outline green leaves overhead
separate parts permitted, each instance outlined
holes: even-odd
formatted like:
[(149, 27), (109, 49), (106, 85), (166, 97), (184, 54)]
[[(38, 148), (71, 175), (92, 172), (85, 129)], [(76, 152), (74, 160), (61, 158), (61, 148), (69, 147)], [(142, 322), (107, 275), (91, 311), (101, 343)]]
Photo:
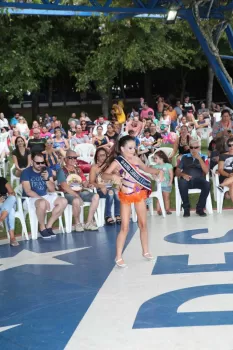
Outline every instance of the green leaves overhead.
[(192, 69), (198, 65), (199, 67), (206, 63), (200, 50), (198, 44), (186, 22), (182, 21), (178, 21), (175, 25), (171, 26), (166, 25), (164, 20), (144, 18), (137, 18), (127, 19), (120, 21), (111, 21), (111, 18), (100, 18), (99, 27), (95, 32), (98, 38), (98, 43), (95, 49), (88, 55), (85, 65), (81, 71), (76, 74), (78, 89), (86, 89), (90, 80), (94, 80), (99, 91), (106, 90), (106, 83), (111, 84), (122, 68), (135, 72), (144, 72), (164, 67), (174, 68), (179, 65)]

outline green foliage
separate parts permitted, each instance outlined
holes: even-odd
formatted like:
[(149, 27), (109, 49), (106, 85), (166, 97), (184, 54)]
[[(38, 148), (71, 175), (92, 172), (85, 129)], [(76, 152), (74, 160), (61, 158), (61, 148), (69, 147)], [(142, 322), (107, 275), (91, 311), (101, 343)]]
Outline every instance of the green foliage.
[[(89, 50), (87, 24), (91, 29), (92, 24), (82, 18), (72, 18), (68, 20), (61, 18), (57, 18), (48, 19), (44, 17), (20, 16), (16, 17), (0, 16), (0, 29), (1, 33), (0, 42), (0, 53), (1, 57), (0, 74), (0, 90), (2, 94), (7, 93), (9, 98), (16, 97), (21, 98), (24, 91), (38, 91), (43, 78), (47, 77), (51, 78), (56, 76), (62, 69), (72, 72), (79, 69), (83, 64), (85, 56)], [(82, 40), (78, 40), (80, 35)]]
[(112, 21), (111, 17), (99, 19), (99, 27), (94, 32), (97, 44), (94, 50), (90, 51), (82, 70), (76, 74), (77, 82), (77, 86), (79, 90), (85, 90), (88, 86), (90, 80), (95, 81), (97, 89), (101, 92), (106, 91), (108, 85), (112, 84), (114, 79), (122, 69), (134, 72), (145, 72), (149, 70), (154, 70), (165, 67), (174, 68), (178, 66), (182, 66), (191, 69), (205, 65), (206, 61), (201, 53), (199, 46), (187, 23), (183, 21), (179, 21), (173, 26), (166, 25), (164, 21), (160, 19), (137, 18), (127, 19), (120, 21)]

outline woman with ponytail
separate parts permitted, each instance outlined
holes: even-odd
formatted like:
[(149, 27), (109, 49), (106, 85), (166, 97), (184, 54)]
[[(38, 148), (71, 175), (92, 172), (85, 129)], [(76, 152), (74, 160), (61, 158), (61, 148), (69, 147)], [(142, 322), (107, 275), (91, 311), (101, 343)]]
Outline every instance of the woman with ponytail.
[(128, 135), (126, 135), (119, 140), (116, 145), (116, 154), (112, 154), (107, 160), (107, 165), (103, 171), (102, 178), (106, 180), (110, 180), (119, 187), (119, 197), (121, 205), (121, 229), (118, 235), (116, 245), (116, 257), (115, 261), (118, 266), (123, 268), (127, 266), (122, 257), (122, 253), (129, 228), (129, 224), (131, 211), (131, 205), (133, 202), (138, 218), (138, 225), (140, 230), (140, 234), (142, 249), (142, 256), (148, 260), (152, 260), (153, 258), (148, 249), (147, 215), (146, 203), (145, 202), (151, 192), (151, 183), (147, 176), (140, 172), (140, 170), (157, 177), (161, 182), (163, 179), (163, 171), (147, 167), (135, 154), (136, 145), (134, 139)]

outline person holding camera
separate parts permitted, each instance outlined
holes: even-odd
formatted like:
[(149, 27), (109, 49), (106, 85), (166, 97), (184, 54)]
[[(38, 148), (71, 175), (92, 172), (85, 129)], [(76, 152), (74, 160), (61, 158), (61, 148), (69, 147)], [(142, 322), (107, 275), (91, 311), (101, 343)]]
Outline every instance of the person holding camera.
[(14, 234), (15, 224), (15, 212), (16, 198), (14, 192), (14, 191), (11, 186), (8, 182), (6, 178), (2, 177), (0, 177), (0, 232), (3, 232), (4, 228), (4, 226), (3, 222), (5, 221), (10, 237), (10, 245), (14, 247), (19, 245), (19, 244), (15, 238)]
[(225, 109), (223, 109), (221, 113), (221, 120), (213, 125), (213, 132), (212, 130), (213, 138), (215, 139), (220, 137), (224, 137), (225, 141), (226, 139), (226, 142), (229, 137), (232, 137), (233, 129), (233, 121), (231, 120), (231, 116), (229, 110)]
[[(30, 207), (34, 206), (38, 220), (40, 229), (39, 231), (41, 235), (44, 239), (50, 238), (55, 236), (52, 229), (52, 226), (62, 213), (67, 205), (67, 199), (60, 197), (58, 197), (55, 191), (55, 187), (54, 183), (51, 169), (45, 166), (45, 162), (44, 157), (42, 153), (34, 153), (32, 156), (32, 165), (24, 170), (23, 171), (20, 178), (20, 182), (22, 183), (23, 191), (23, 196), (29, 197), (29, 201)], [(45, 225), (45, 218), (48, 211), (52, 212), (46, 226)], [(24, 200), (23, 207), (27, 206), (27, 202)]]

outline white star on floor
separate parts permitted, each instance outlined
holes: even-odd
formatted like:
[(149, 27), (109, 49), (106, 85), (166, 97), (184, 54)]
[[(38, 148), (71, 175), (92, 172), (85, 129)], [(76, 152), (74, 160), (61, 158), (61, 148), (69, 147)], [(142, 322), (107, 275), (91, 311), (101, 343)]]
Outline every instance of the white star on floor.
[(82, 250), (92, 248), (90, 247), (84, 247), (82, 248), (70, 249), (66, 250), (62, 250), (50, 252), (42, 253), (36, 253), (25, 249), (13, 257), (4, 258), (0, 259), (0, 271), (2, 271), (16, 267), (22, 266), (25, 265), (73, 265), (72, 263), (66, 262), (55, 258), (58, 256), (69, 253)]
[(22, 324), (18, 324), (9, 326), (1, 327), (0, 328), (0, 333), (10, 329), (13, 328), (14, 328), (21, 325)]

